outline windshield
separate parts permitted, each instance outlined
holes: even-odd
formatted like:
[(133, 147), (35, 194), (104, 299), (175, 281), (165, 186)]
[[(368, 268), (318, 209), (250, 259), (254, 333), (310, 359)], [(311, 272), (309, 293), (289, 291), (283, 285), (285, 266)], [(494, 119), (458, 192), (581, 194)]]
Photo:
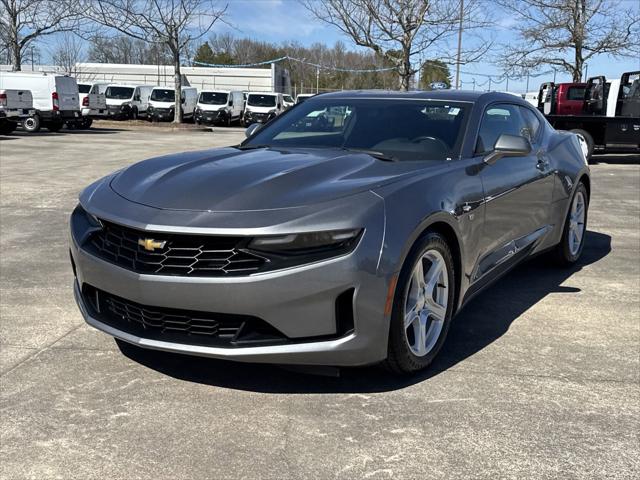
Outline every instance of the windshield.
[(308, 101), (274, 120), (245, 142), (243, 146), (257, 146), (313, 148), (337, 148), (351, 150), (367, 150), (401, 161), (430, 160), (444, 160), (453, 158), (459, 154), (470, 104), (443, 101), (378, 99), (319, 99)]
[(115, 87), (111, 86), (106, 89), (105, 95), (108, 100), (109, 99), (125, 100), (131, 98), (134, 92), (134, 88), (124, 87)]
[(91, 87), (91, 85), (87, 84), (78, 84), (78, 87), (79, 93), (85, 94), (90, 93)]
[(150, 100), (154, 101), (163, 102), (175, 102), (175, 94), (173, 89), (154, 89), (150, 96)]
[(247, 105), (261, 107), (276, 107), (276, 97), (273, 95), (249, 94), (247, 101)]
[(226, 105), (228, 98), (228, 94), (224, 93), (216, 92), (202, 92), (200, 95), (199, 103), (210, 105)]

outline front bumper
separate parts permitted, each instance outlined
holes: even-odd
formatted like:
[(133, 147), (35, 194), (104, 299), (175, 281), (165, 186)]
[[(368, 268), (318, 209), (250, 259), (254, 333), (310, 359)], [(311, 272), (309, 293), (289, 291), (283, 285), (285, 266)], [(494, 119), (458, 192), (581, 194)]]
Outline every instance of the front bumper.
[[(384, 313), (388, 282), (371, 271), (371, 253), (380, 251), (381, 231), (371, 228), (362, 238), (355, 250), (348, 255), (298, 267), (246, 276), (224, 277), (190, 277), (140, 274), (120, 267), (93, 256), (78, 246), (72, 233), (70, 247), (76, 278), (74, 289), (77, 303), (87, 323), (100, 330), (122, 340), (142, 347), (187, 354), (250, 362), (309, 365), (357, 366), (375, 363), (385, 359), (387, 350), (388, 318)], [(157, 335), (144, 336), (126, 328), (121, 329), (106, 321), (101, 321), (82, 295), (84, 285), (136, 303), (161, 308), (257, 317), (286, 336), (286, 342), (256, 346), (210, 346), (198, 341), (188, 342), (165, 341)], [(353, 292), (351, 310), (354, 328), (342, 334), (338, 325), (337, 298), (349, 289)]]
[(206, 124), (218, 124), (225, 123), (229, 117), (228, 113), (224, 110), (216, 111), (206, 111), (202, 110), (195, 113), (195, 121)]
[(149, 108), (147, 111), (147, 117), (152, 120), (157, 121), (173, 121), (175, 117), (174, 109), (156, 108)]

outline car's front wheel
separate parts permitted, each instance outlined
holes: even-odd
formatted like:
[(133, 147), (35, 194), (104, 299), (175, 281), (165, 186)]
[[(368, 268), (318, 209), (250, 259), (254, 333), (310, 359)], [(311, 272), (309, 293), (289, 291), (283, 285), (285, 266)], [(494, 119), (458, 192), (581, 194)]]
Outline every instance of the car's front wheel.
[(454, 288), (455, 274), (451, 251), (446, 241), (441, 235), (432, 232), (423, 236), (412, 249), (399, 276), (393, 303), (389, 336), (388, 355), (385, 366), (396, 373), (411, 373), (427, 367), (433, 361), (443, 344), (448, 331), (454, 306)]
[(561, 242), (557, 246), (555, 250), (555, 255), (559, 263), (563, 265), (572, 265), (578, 260), (584, 247), (584, 239), (586, 232), (588, 208), (588, 196), (585, 185), (581, 182), (576, 188), (573, 195), (570, 208), (565, 221)]

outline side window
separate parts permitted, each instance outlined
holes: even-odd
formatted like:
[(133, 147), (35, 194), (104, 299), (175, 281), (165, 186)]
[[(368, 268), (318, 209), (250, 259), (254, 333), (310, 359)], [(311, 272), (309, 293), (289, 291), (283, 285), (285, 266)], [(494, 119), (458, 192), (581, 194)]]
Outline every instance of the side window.
[(522, 135), (529, 139), (529, 141), (533, 143), (537, 138), (541, 127), (541, 123), (537, 116), (529, 109), (525, 107), (520, 107), (521, 112), (523, 118), (526, 125), (526, 135)]
[(528, 137), (529, 131), (522, 117), (519, 106), (511, 104), (495, 104), (488, 107), (483, 116), (476, 146), (476, 153), (486, 153), (492, 151), (498, 138), (503, 134), (522, 136)]

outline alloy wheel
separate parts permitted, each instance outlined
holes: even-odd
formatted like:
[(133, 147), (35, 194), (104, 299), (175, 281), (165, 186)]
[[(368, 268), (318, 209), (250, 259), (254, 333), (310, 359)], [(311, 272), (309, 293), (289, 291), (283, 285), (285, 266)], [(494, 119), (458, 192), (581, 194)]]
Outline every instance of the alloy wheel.
[(435, 250), (428, 250), (421, 257), (416, 264), (410, 277), (405, 304), (404, 331), (407, 343), (412, 353), (420, 358), (426, 355), (435, 347), (443, 328), (447, 312), (449, 278), (446, 263), (441, 253)]
[(569, 231), (567, 236), (569, 251), (574, 257), (578, 253), (584, 236), (586, 207), (584, 195), (581, 191), (577, 191), (572, 203), (569, 220)]

